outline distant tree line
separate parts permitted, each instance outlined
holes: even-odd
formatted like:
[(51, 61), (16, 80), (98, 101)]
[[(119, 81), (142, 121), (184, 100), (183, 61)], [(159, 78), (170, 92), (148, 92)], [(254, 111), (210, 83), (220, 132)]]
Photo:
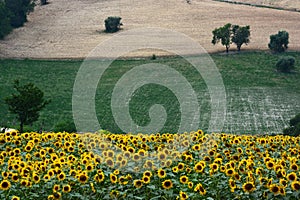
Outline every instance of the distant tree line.
[(0, 0), (0, 39), (2, 39), (8, 34), (12, 31), (13, 28), (17, 28), (23, 26), (24, 23), (27, 22), (27, 15), (31, 12), (33, 11), (35, 5), (34, 0)]

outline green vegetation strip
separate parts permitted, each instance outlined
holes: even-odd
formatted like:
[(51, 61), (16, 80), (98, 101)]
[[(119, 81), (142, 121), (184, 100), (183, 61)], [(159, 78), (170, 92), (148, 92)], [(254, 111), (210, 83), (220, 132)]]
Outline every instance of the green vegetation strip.
[[(270, 132), (275, 133), (279, 132), (288, 124), (288, 120), (300, 111), (299, 101), (300, 97), (300, 72), (300, 52), (290, 52), (282, 54), (271, 54), (267, 52), (241, 52), (243, 53), (226, 55), (216, 54), (211, 55), (223, 78), (227, 94), (227, 115), (223, 131), (239, 133), (261, 133)], [(41, 113), (39, 120), (33, 124), (24, 128), (30, 130), (38, 130), (42, 128), (49, 131), (54, 130), (56, 124), (66, 121), (72, 121), (72, 94), (74, 82), (82, 61), (71, 61), (15, 60), (0, 60), (0, 125), (17, 127), (18, 123), (13, 115), (9, 113), (3, 99), (13, 92), (13, 80), (18, 79), (22, 82), (32, 82), (44, 92), (46, 97), (53, 100)], [(120, 77), (135, 66), (154, 62), (167, 65), (174, 68), (188, 80), (197, 94), (200, 106), (201, 120), (199, 127), (206, 130), (210, 120), (210, 96), (204, 81), (194, 68), (181, 58), (177, 57), (167, 57), (154, 60), (149, 58), (136, 60), (132, 59), (114, 61), (105, 73), (99, 82), (96, 94), (96, 108), (97, 116), (102, 128), (117, 133), (121, 131), (114, 121), (111, 108), (111, 97), (113, 89)], [(162, 104), (169, 116), (162, 132), (176, 132), (180, 122), (180, 114), (179, 102), (168, 88), (153, 84), (148, 84), (138, 89), (132, 97), (129, 103), (131, 116), (136, 123), (142, 126), (146, 125), (150, 122), (149, 113), (150, 107), (155, 104)], [(296, 60), (296, 72), (287, 74), (278, 73), (275, 68), (276, 63), (282, 55), (294, 56)]]

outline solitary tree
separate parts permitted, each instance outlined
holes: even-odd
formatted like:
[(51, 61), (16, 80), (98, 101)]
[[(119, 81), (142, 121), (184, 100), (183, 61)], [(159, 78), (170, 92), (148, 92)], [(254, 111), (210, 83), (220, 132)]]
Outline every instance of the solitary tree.
[(242, 45), (245, 44), (247, 45), (250, 41), (249, 39), (250, 35), (250, 26), (247, 26), (241, 27), (238, 25), (233, 25), (232, 28), (232, 37), (231, 41), (237, 45), (237, 48), (239, 52), (240, 50)]
[(280, 53), (285, 51), (288, 47), (289, 39), (289, 33), (285, 31), (279, 31), (278, 34), (272, 35), (270, 37), (270, 43), (268, 45), (269, 48), (276, 53)]
[(123, 18), (119, 17), (109, 17), (105, 20), (105, 24), (106, 32), (107, 32), (111, 33), (116, 32), (119, 30), (121, 25), (124, 25), (121, 23), (121, 19)]
[(39, 111), (41, 111), (49, 102), (50, 104), (50, 100), (45, 100), (44, 97), (44, 93), (37, 87), (34, 84), (30, 83), (24, 85), (20, 85), (19, 80), (14, 81), (14, 89), (19, 93), (17, 94), (13, 94), (10, 96), (5, 98), (5, 102), (8, 106), (9, 110), (10, 111), (15, 114), (17, 114), (17, 118), (20, 122), (20, 130), (19, 130), (22, 134), (23, 130), (23, 126), (27, 124), (30, 124), (38, 120), (39, 115)]
[(213, 37), (212, 42), (214, 45), (221, 41), (221, 44), (226, 47), (226, 52), (228, 53), (231, 41), (231, 24), (229, 23), (221, 27), (217, 28), (211, 33), (213, 33)]

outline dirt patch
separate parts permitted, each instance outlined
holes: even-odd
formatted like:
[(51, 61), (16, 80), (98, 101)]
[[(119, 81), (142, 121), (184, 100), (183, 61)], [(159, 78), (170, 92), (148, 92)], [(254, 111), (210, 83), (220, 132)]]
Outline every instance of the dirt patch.
[[(44, 6), (36, 6), (35, 11), (28, 16), (29, 21), (23, 27), (16, 29), (2, 41), (0, 41), (0, 57), (19, 58), (84, 58), (92, 49), (105, 40), (112, 37), (115, 34), (107, 34), (102, 32), (104, 29), (104, 19), (109, 16), (121, 16), (124, 27), (123, 31), (146, 27), (156, 27), (169, 29), (183, 33), (189, 36), (205, 48), (208, 52), (223, 51), (225, 48), (220, 45), (213, 46), (211, 43), (212, 35), (212, 30), (229, 22), (234, 24), (245, 25), (250, 25), (251, 29), (251, 43), (247, 46), (243, 46), (242, 49), (267, 49), (267, 45), (269, 41), (269, 35), (276, 33), (280, 30), (285, 30), (289, 32), (290, 36), (290, 42), (289, 49), (294, 50), (300, 50), (300, 13), (287, 11), (253, 7), (242, 5), (236, 5), (208, 0), (192, 0), (189, 5), (186, 0), (150, 0), (146, 1), (136, 0), (61, 0), (50, 0), (48, 5)], [(158, 55), (166, 53), (164, 52), (149, 50), (132, 52), (129, 56), (146, 56), (154, 53)], [(173, 38), (165, 38), (171, 42)], [(121, 45), (131, 45), (125, 43)]]

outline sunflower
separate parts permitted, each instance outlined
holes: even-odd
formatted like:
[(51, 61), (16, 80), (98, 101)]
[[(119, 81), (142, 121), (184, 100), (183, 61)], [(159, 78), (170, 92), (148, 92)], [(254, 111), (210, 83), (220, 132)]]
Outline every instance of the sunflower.
[(292, 163), (290, 166), (290, 169), (295, 171), (299, 171), (297, 170), (299, 169), (297, 164), (296, 163)]
[(16, 196), (12, 196), (12, 199), (10, 200), (20, 200), (20, 197)]
[(78, 181), (83, 184), (87, 182), (89, 177), (86, 175), (88, 174), (82, 173), (78, 175)]
[(300, 189), (300, 182), (298, 181), (293, 181), (291, 184), (292, 189), (296, 191), (299, 191)]
[(255, 190), (255, 186), (253, 182), (247, 182), (243, 184), (243, 189), (244, 191), (249, 193), (254, 191)]
[(184, 175), (185, 176), (181, 176), (180, 178), (180, 182), (183, 184), (187, 184), (189, 180), (189, 178), (188, 177)]
[(40, 177), (37, 173), (33, 173), (32, 178), (35, 183), (39, 183), (40, 181)]
[(14, 182), (18, 182), (19, 180), (19, 175), (17, 173), (13, 173), (11, 177), (11, 180)]
[(56, 192), (53, 194), (55, 200), (56, 199), (60, 199), (61, 197), (61, 193), (60, 192)]
[(172, 171), (175, 173), (178, 173), (179, 170), (177, 166), (173, 166), (175, 167), (172, 167)]
[(295, 172), (292, 172), (288, 174), (287, 177), (288, 180), (293, 181), (297, 180), (297, 176)]
[(275, 165), (273, 161), (271, 160), (270, 160), (266, 162), (266, 167), (269, 169), (273, 169)]
[(144, 166), (144, 168), (149, 168), (150, 169), (154, 166), (153, 161), (149, 160), (146, 160)]
[(168, 180), (163, 181), (162, 183), (162, 187), (165, 189), (170, 189), (174, 186), (173, 185), (172, 181), (168, 179)]
[(152, 172), (148, 170), (146, 170), (145, 172), (144, 170), (143, 176), (153, 177), (152, 176)]
[(111, 183), (114, 183), (112, 184), (117, 183), (118, 179), (116, 175), (112, 173), (110, 175), (110, 179)]
[(234, 192), (234, 189), (237, 187), (235, 182), (231, 177), (229, 180), (229, 185), (231, 189), (231, 192)]
[(204, 166), (199, 162), (194, 166), (194, 170), (198, 173), (202, 173), (204, 169)]
[(133, 182), (135, 187), (137, 188), (141, 188), (143, 185), (143, 181), (141, 180), (134, 180)]
[(167, 157), (167, 155), (163, 152), (159, 152), (157, 156), (160, 161), (164, 161)]
[(161, 169), (159, 169), (158, 172), (158, 177), (161, 178), (165, 178), (166, 177), (166, 173), (165, 170)]
[(53, 193), (58, 192), (60, 189), (60, 185), (56, 184), (54, 185), (52, 191), (53, 189)]
[(197, 192), (197, 190), (200, 194), (204, 196), (206, 193), (206, 191), (201, 183), (199, 183), (195, 186), (194, 191)]
[(188, 182), (188, 188), (191, 189), (193, 188), (193, 182), (189, 181), (191, 182)]
[(180, 171), (184, 170), (185, 164), (180, 162), (177, 166), (179, 171)]
[(280, 187), (279, 186), (275, 184), (271, 184), (269, 187), (269, 190), (275, 194), (276, 195), (280, 193)]
[(280, 194), (280, 195), (285, 196), (286, 195), (285, 191), (285, 187), (280, 186), (279, 190)]
[(219, 165), (217, 163), (213, 163), (208, 166), (210, 166), (210, 170), (211, 168), (214, 172), (218, 170), (219, 169)]
[(182, 191), (181, 190), (179, 194), (180, 200), (184, 200), (188, 199), (188, 195), (184, 192)]
[(66, 186), (65, 184), (62, 188), (62, 191), (65, 193), (69, 193), (71, 191), (71, 187), (68, 183)]
[(279, 183), (283, 186), (286, 187), (288, 183), (287, 180), (283, 179), (282, 180), (281, 178)]
[(105, 159), (105, 161), (106, 165), (110, 167), (111, 168), (115, 167), (114, 166), (114, 160), (111, 158), (109, 157)]
[(146, 184), (150, 183), (150, 177), (148, 176), (143, 176), (142, 179), (143, 183)]
[(57, 176), (57, 179), (61, 181), (63, 181), (66, 177), (65, 173), (64, 172), (60, 172)]
[(226, 170), (226, 175), (229, 176), (233, 176), (235, 173), (234, 169), (232, 168), (230, 168)]
[(0, 189), (3, 190), (7, 190), (11, 187), (11, 183), (7, 180), (2, 180), (0, 184)]
[(142, 158), (141, 157), (138, 153), (134, 153), (132, 159), (133, 157), (133, 160), (137, 162), (138, 161)]

